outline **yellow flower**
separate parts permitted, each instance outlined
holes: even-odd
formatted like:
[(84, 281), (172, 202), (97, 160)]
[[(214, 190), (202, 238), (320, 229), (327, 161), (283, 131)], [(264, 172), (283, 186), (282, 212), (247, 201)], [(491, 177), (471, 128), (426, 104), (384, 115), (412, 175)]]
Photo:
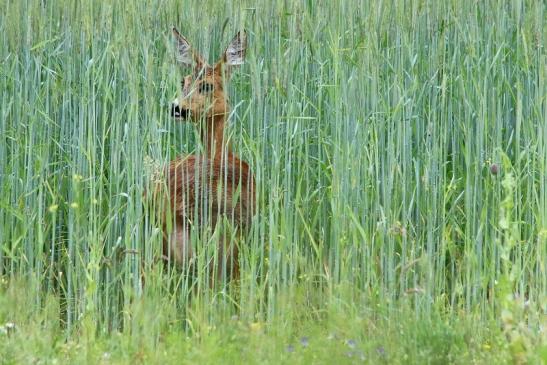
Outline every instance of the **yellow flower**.
[(249, 327), (252, 332), (260, 332), (263, 328), (263, 324), (260, 322), (254, 322), (250, 324)]

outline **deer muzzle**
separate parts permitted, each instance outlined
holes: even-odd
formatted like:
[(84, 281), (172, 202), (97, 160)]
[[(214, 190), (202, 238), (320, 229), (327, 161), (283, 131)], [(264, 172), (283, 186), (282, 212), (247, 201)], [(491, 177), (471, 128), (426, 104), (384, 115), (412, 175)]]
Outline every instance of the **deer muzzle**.
[(187, 118), (189, 113), (188, 110), (178, 105), (178, 103), (174, 102), (171, 106), (171, 116), (175, 118), (184, 119), (186, 119)]

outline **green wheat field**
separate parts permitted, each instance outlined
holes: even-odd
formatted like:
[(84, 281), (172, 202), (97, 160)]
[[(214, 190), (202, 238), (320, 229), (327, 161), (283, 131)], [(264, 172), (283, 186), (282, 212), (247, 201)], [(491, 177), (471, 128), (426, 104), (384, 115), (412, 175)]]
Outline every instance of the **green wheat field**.
[[(134, 0), (0, 0), (0, 364), (547, 364), (547, 115), (545, 2), (537, 0), (342, 0)], [(199, 150), (196, 126), (172, 119), (169, 104), (180, 92), (181, 77), (189, 72), (176, 64), (171, 29), (175, 25), (211, 63), (217, 59), (238, 30), (246, 29), (249, 43), (246, 61), (234, 74), (227, 89), (232, 110), (226, 135), (235, 153), (248, 162), (256, 178), (257, 206), (251, 227), (240, 245), (241, 278), (212, 287), (206, 264), (219, 239), (213, 233), (195, 243), (199, 258), (193, 274), (162, 263), (162, 229), (151, 212), (148, 191), (170, 159)]]

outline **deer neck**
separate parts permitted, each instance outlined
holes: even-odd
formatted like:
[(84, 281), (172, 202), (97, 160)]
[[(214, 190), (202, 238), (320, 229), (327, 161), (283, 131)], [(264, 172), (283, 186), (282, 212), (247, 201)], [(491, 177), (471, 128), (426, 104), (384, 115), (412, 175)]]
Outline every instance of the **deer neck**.
[(229, 147), (227, 142), (224, 138), (224, 131), (226, 120), (226, 114), (216, 114), (211, 117), (207, 117), (201, 131), (201, 138), (205, 153), (208, 158), (213, 160), (220, 159), (223, 154), (229, 153)]

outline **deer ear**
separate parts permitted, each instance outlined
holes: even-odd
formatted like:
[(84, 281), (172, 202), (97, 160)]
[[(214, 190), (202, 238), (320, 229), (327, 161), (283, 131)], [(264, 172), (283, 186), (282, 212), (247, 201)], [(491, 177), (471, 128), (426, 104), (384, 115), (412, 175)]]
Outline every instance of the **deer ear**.
[(174, 26), (172, 30), (174, 36), (176, 55), (177, 61), (186, 67), (192, 67), (200, 69), (206, 65), (205, 61), (203, 59), (199, 54), (194, 51), (189, 43), (186, 38), (181, 35)]
[(187, 67), (193, 67), (193, 60), (191, 47), (187, 40), (181, 35), (174, 26), (172, 30), (173, 32), (174, 40), (175, 44), (176, 56), (177, 61), (181, 63)]
[(245, 31), (244, 31), (236, 33), (237, 34), (228, 46), (224, 54), (224, 61), (227, 66), (236, 66), (240, 65), (244, 63), (247, 45), (247, 35)]
[(214, 69), (217, 74), (221, 74), (224, 69), (224, 75), (227, 79), (230, 75), (232, 68), (243, 64), (244, 63), (247, 45), (247, 36), (245, 31), (241, 31), (243, 32), (238, 32), (234, 38), (230, 43), (224, 53), (220, 61), (216, 63)]

